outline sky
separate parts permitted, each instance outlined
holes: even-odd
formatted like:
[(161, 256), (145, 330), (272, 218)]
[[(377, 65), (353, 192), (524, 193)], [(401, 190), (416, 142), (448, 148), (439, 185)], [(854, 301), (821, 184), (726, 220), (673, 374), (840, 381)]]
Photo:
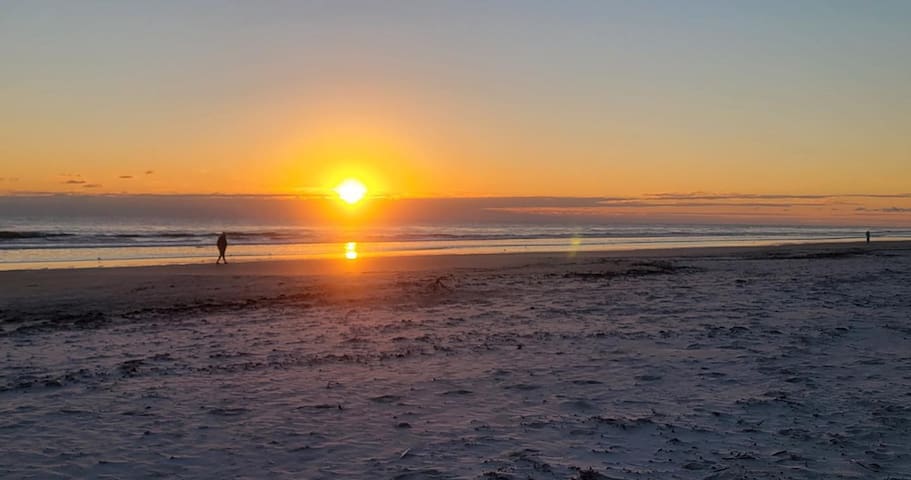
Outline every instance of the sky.
[(851, 216), (873, 212), (907, 223), (911, 204), (911, 60), (911, 1), (564, 1), (467, 1), (72, 2), (0, 0), (0, 195), (322, 195), (347, 176), (361, 177), (374, 197), (391, 198), (566, 197), (663, 204), (723, 203), (745, 215), (762, 203), (800, 207), (805, 217)]

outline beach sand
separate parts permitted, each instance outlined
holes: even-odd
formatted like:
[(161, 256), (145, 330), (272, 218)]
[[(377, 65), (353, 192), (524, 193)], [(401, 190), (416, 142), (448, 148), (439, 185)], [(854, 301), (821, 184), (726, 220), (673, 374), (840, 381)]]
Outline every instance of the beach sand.
[(594, 253), (401, 257), (106, 269), (0, 272), (0, 478), (516, 478), (648, 479), (911, 478), (911, 242)]

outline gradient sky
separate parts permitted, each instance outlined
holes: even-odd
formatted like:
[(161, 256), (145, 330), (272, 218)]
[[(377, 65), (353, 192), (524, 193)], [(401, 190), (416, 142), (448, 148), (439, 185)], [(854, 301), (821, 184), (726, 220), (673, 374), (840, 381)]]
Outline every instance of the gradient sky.
[[(425, 1), (120, 2), (4, 0), (0, 10), (0, 192), (288, 194), (324, 192), (346, 175), (363, 176), (373, 192), (403, 197), (504, 196), (634, 197), (657, 194), (822, 195), (862, 194), (893, 195), (911, 192), (911, 2), (899, 1), (506, 2)], [(857, 208), (906, 208), (907, 197), (887, 197)]]

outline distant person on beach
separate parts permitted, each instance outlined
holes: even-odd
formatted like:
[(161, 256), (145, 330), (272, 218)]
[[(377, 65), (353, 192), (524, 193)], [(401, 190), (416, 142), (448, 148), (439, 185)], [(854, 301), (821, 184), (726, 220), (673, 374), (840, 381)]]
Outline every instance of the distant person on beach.
[(225, 255), (227, 244), (226, 234), (223, 231), (218, 238), (217, 242), (217, 246), (219, 251), (219, 256), (216, 262), (217, 265), (223, 260), (226, 265), (227, 261)]
[(868, 243), (869, 244), (871, 240), (871, 234), (869, 230), (867, 231), (866, 232), (866, 243)]

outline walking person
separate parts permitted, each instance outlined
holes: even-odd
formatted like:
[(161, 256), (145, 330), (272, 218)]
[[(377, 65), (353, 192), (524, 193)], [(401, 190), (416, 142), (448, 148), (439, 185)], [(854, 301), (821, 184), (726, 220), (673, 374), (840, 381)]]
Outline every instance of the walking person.
[(216, 262), (218, 265), (222, 260), (227, 265), (227, 261), (225, 255), (227, 244), (226, 234), (223, 231), (218, 238), (216, 245), (219, 251), (219, 256)]

